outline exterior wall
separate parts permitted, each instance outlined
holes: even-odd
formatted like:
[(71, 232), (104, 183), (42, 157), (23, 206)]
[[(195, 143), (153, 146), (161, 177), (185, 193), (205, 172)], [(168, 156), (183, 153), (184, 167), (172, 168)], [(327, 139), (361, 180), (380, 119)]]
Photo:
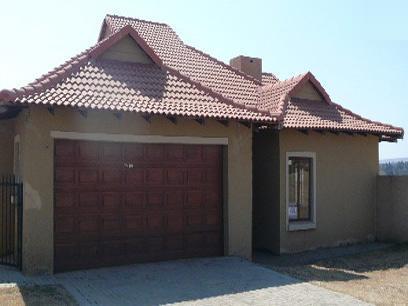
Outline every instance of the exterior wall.
[(140, 63), (147, 64), (153, 63), (149, 56), (145, 53), (131, 37), (127, 36), (121, 40), (116, 44), (110, 48), (104, 53), (102, 54), (101, 58), (107, 59), (124, 61)]
[(227, 163), (228, 179), (226, 195), (228, 199), (227, 207), (224, 211), (226, 228), (226, 254), (250, 258), (252, 250), (252, 131), (233, 121), (227, 128), (215, 121), (207, 120), (204, 126), (200, 125), (192, 120), (180, 119), (176, 125), (162, 117), (154, 117), (149, 124), (137, 114), (125, 113), (122, 119), (117, 119), (111, 112), (99, 111), (90, 111), (87, 118), (82, 117), (79, 113), (67, 108), (56, 108), (54, 117), (44, 107), (36, 106), (24, 111), (18, 118), (18, 132), (21, 140), (21, 163), (24, 187), (23, 271), (30, 274), (35, 273), (53, 273), (53, 267), (53, 153), (53, 140), (50, 135), (50, 131), (144, 135), (185, 136), (204, 137), (228, 137)]
[(376, 222), (376, 235), (378, 240), (383, 241), (408, 242), (408, 177), (408, 176), (377, 176), (377, 199)]
[(319, 93), (314, 87), (311, 82), (306, 83), (301, 89), (293, 95), (294, 97), (303, 99), (319, 101), (323, 101), (323, 99), (321, 95)]
[[(374, 136), (360, 136), (336, 135), (328, 133), (323, 135), (313, 132), (306, 135), (294, 130), (283, 130), (280, 134), (279, 140), (280, 148), (280, 171), (281, 175), (280, 188), (280, 249), (281, 253), (301, 251), (321, 247), (335, 246), (342, 244), (374, 239), (375, 227), (376, 178), (378, 171), (378, 138)], [(316, 152), (316, 228), (311, 230), (297, 231), (287, 231), (286, 218), (287, 211), (286, 204), (286, 152)]]
[(280, 208), (279, 204), (280, 198), (279, 186), (280, 178), (280, 171), (279, 166), (280, 162), (279, 151), (279, 133), (276, 131), (262, 131), (254, 134), (253, 139), (253, 247), (256, 249), (266, 249), (276, 253), (280, 253)]
[(5, 174), (9, 174), (13, 173), (14, 153), (14, 120), (0, 120), (0, 175)]

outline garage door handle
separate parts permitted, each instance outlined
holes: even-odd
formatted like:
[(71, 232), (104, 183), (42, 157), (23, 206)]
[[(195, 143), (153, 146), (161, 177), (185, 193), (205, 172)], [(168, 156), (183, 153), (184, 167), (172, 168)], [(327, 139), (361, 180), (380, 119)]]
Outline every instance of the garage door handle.
[(135, 166), (131, 163), (124, 163), (124, 166), (129, 169), (135, 168), (133, 167)]

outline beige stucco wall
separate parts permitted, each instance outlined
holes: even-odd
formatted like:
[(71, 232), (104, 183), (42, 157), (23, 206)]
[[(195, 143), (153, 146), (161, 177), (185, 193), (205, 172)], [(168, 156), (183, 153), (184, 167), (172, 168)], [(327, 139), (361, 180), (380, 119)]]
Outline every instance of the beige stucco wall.
[(315, 88), (311, 82), (307, 82), (306, 84), (295, 93), (294, 92), (293, 97), (310, 100), (321, 101), (323, 100), (322, 96), (319, 93)]
[(4, 174), (9, 174), (13, 173), (13, 164), (14, 156), (13, 158), (14, 146), (14, 120), (0, 120), (0, 176)]
[(116, 60), (139, 63), (148, 64), (152, 63), (152, 61), (148, 55), (141, 49), (134, 39), (129, 36), (127, 36), (121, 40), (102, 54), (100, 58)]
[[(280, 170), (281, 174), (280, 189), (280, 206), (281, 210), (280, 223), (280, 253), (301, 251), (320, 247), (333, 246), (341, 244), (374, 239), (375, 227), (376, 178), (378, 171), (378, 138), (374, 136), (351, 136), (342, 134), (336, 135), (329, 133), (323, 135), (312, 131), (307, 135), (294, 130), (283, 130), (280, 134)], [(316, 152), (316, 219), (317, 225), (316, 229), (310, 230), (288, 232), (286, 222), (286, 152)]]
[(377, 199), (376, 222), (376, 235), (378, 240), (383, 241), (408, 242), (408, 176), (377, 176)]
[(176, 125), (162, 117), (154, 117), (149, 124), (137, 114), (125, 114), (121, 120), (117, 119), (111, 112), (99, 111), (90, 111), (87, 118), (82, 117), (78, 112), (65, 108), (57, 108), (53, 117), (45, 108), (37, 106), (24, 111), (19, 117), (18, 131), (21, 139), (22, 167), (24, 188), (23, 272), (28, 273), (53, 273), (53, 139), (49, 136), (52, 130), (71, 132), (102, 133), (145, 135), (185, 136), (210, 137), (227, 137), (229, 142), (227, 152), (228, 166), (227, 207), (224, 213), (226, 220), (226, 254), (242, 256), (250, 259), (252, 250), (252, 154), (251, 150), (252, 140), (252, 130), (232, 121), (230, 126), (226, 127), (215, 121), (207, 120), (203, 126), (192, 120), (180, 119)]

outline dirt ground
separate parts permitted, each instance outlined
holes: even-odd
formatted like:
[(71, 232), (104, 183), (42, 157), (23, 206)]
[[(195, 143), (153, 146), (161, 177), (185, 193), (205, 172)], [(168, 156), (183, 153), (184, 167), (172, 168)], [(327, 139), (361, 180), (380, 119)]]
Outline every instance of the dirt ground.
[(303, 265), (279, 266), (271, 267), (275, 270), (322, 287), (347, 294), (376, 305), (408, 305), (408, 244), (396, 245), (385, 249), (357, 255), (347, 256), (319, 261), (313, 264)]
[(59, 286), (50, 286), (27, 286), (19, 287), (17, 286), (0, 288), (0, 304), (3, 305), (24, 306), (22, 305), (33, 306), (53, 305), (64, 306), (73, 306), (78, 304), (75, 301), (63, 287)]

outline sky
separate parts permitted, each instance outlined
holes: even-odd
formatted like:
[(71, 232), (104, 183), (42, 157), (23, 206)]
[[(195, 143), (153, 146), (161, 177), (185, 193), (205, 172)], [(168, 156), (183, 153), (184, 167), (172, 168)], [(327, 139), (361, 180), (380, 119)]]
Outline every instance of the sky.
[[(239, 54), (263, 58), (263, 71), (272, 72), (282, 80), (311, 70), (335, 102), (369, 119), (390, 123), (408, 130), (408, 19), (408, 1), (365, 1), (359, 0), (319, 1), (243, 1), (237, 0), (173, 1), (146, 0), (76, 1), (42, 0), (30, 1), (13, 0), (1, 2), (0, 9), (0, 89), (23, 86), (92, 45), (96, 42), (103, 19), (106, 14), (114, 14), (167, 23), (175, 30), (183, 41), (225, 62)], [(408, 136), (402, 141), (380, 144), (380, 159), (408, 157)]]

